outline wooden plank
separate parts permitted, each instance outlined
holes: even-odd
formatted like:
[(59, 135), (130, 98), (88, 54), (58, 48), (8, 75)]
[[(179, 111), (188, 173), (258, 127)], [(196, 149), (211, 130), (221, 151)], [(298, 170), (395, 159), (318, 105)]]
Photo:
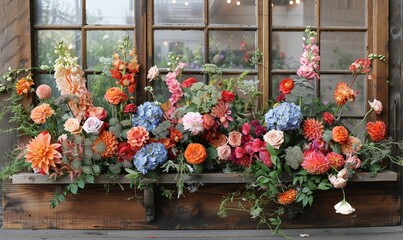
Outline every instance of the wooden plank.
[[(234, 183), (246, 183), (252, 181), (252, 176), (240, 173), (234, 174), (213, 173), (209, 174), (189, 174), (187, 181), (189, 183), (221, 183), (225, 184)], [(55, 181), (46, 175), (31, 173), (21, 173), (13, 175), (12, 184), (67, 184), (71, 182), (70, 178), (68, 176), (60, 177)], [(372, 178), (368, 172), (361, 172), (356, 174), (353, 178), (349, 179), (350, 182), (386, 182), (390, 181), (392, 182), (397, 181), (397, 173), (389, 170), (384, 170)], [(111, 179), (107, 175), (95, 176), (95, 183), (99, 184), (114, 183), (129, 184), (130, 180), (125, 178), (125, 175), (118, 175), (117, 178)], [(148, 179), (142, 180), (146, 183), (151, 183), (172, 184), (176, 183), (176, 174), (164, 174), (157, 180)]]

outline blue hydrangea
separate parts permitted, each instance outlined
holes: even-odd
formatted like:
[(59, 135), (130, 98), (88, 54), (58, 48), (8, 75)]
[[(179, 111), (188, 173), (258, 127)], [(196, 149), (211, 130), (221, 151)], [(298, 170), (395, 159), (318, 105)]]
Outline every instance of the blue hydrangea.
[(133, 126), (141, 126), (145, 127), (148, 132), (153, 131), (158, 125), (163, 116), (163, 110), (156, 104), (152, 102), (145, 102), (138, 107), (136, 113), (132, 115), (134, 116), (132, 120)]
[(265, 120), (268, 131), (274, 129), (283, 131), (290, 130), (299, 129), (303, 116), (299, 106), (295, 105), (294, 103), (282, 102), (277, 106), (269, 110), (265, 115)]
[(168, 155), (168, 153), (163, 144), (159, 143), (151, 143), (146, 145), (138, 151), (137, 152), (134, 157), (134, 165), (138, 171), (144, 174), (145, 174), (149, 171), (153, 170), (158, 166), (163, 163), (167, 161)]

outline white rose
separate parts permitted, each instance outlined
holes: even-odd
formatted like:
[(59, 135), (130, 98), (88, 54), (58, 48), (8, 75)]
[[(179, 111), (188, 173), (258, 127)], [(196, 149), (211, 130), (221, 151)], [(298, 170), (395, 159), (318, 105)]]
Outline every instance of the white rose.
[(265, 142), (270, 144), (273, 148), (278, 149), (279, 149), (281, 145), (284, 141), (284, 135), (283, 131), (277, 130), (270, 130), (270, 131), (266, 133), (263, 137)]
[(151, 67), (148, 72), (147, 77), (147, 79), (151, 80), (150, 81), (154, 79), (159, 76), (159, 70), (156, 65), (152, 67)]
[(336, 204), (334, 207), (336, 211), (336, 213), (339, 213), (343, 215), (348, 215), (354, 212), (355, 212), (355, 210), (348, 202), (343, 199), (343, 200)]
[(328, 180), (329, 178), (330, 183), (332, 184), (334, 188), (343, 188), (345, 187), (347, 183), (347, 179), (337, 177), (333, 175), (329, 175)]
[(85, 122), (83, 126), (84, 131), (88, 133), (89, 134), (99, 134), (100, 131), (102, 127), (104, 122), (100, 120), (96, 117), (89, 117)]

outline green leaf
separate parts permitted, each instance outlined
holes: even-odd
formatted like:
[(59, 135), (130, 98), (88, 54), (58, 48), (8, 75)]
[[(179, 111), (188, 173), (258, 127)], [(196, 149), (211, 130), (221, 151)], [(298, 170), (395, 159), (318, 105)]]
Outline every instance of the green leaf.
[(81, 180), (77, 181), (77, 186), (82, 189), (84, 189), (85, 185), (85, 184), (84, 180), (80, 179)]
[(70, 186), (70, 192), (74, 194), (77, 194), (78, 192), (78, 188), (77, 184), (73, 183), (71, 183)]
[(307, 206), (309, 199), (308, 197), (305, 197), (302, 202), (303, 207)]
[(63, 194), (59, 194), (61, 195), (58, 195), (58, 201), (61, 202), (65, 201), (65, 196)]
[(272, 159), (274, 155), (275, 157), (277, 154), (276, 150), (268, 143), (266, 145), (268, 151), (272, 157)]
[(304, 187), (302, 190), (303, 193), (308, 193), (311, 189), (307, 187)]
[(207, 155), (207, 159), (209, 160), (213, 160), (217, 158), (218, 156), (218, 154), (216, 148), (212, 146), (211, 146), (206, 149)]
[(92, 175), (86, 175), (85, 180), (87, 183), (94, 183), (95, 181), (94, 176)]
[(273, 155), (271, 156), (271, 160), (273, 164), (273, 165), (277, 166), (281, 163), (280, 162), (279, 160), (280, 160), (277, 156)]
[(326, 182), (322, 182), (318, 185), (318, 189), (323, 190), (329, 190), (330, 189), (327, 183)]

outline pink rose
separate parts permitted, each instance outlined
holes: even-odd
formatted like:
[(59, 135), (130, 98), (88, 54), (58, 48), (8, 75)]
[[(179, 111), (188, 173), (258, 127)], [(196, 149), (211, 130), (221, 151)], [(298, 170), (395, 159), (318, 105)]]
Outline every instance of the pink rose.
[(383, 109), (383, 105), (382, 104), (379, 100), (375, 99), (374, 98), (373, 102), (368, 101), (368, 102), (370, 106), (374, 111), (376, 114), (380, 114), (381, 113)]
[(281, 145), (284, 141), (284, 135), (283, 131), (277, 130), (270, 130), (270, 131), (266, 133), (263, 137), (265, 142), (270, 144), (273, 148), (278, 149), (279, 149)]
[(95, 134), (95, 135), (99, 134), (102, 128), (104, 122), (95, 117), (89, 117), (85, 122), (83, 126), (84, 131), (89, 134)]
[(79, 121), (75, 118), (71, 118), (67, 120), (64, 125), (64, 129), (72, 134), (77, 134), (81, 133), (82, 130)]
[(233, 131), (229, 133), (228, 140), (229, 144), (233, 147), (239, 147), (241, 144), (242, 134), (240, 132), (236, 131)]
[(148, 72), (147, 76), (147, 80), (148, 79), (151, 81), (155, 79), (155, 78), (159, 76), (159, 70), (156, 65), (152, 67), (151, 67)]
[(229, 145), (226, 144), (221, 146), (216, 149), (218, 154), (219, 159), (222, 160), (228, 160), (231, 154), (231, 149)]
[(95, 117), (99, 119), (100, 120), (104, 120), (107, 116), (107, 114), (104, 108), (102, 107), (90, 107), (87, 112), (87, 117)]
[(203, 119), (201, 114), (197, 112), (188, 112), (183, 116), (182, 120), (184, 128), (184, 130), (188, 130), (190, 131), (192, 135), (196, 135), (204, 130), (203, 125)]

